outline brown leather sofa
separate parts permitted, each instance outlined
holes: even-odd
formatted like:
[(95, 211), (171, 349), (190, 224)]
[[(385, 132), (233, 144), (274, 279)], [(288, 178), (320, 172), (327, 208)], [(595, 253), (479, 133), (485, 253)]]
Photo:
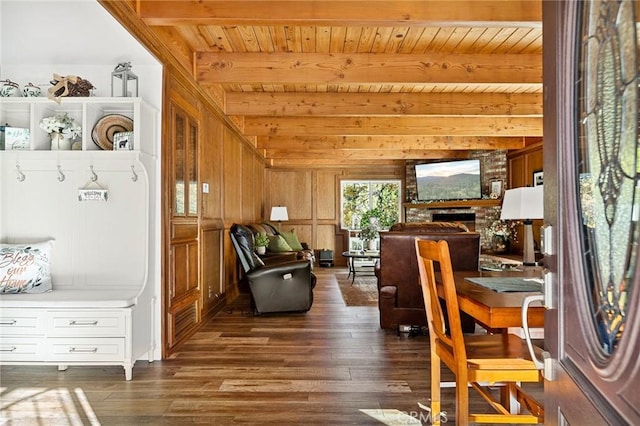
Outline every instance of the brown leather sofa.
[[(315, 262), (315, 258), (314, 251), (304, 242), (300, 242), (303, 249), (289, 252), (273, 252), (268, 249), (265, 258), (271, 258), (278, 259), (275, 261), (281, 261), (286, 258), (301, 259), (309, 260), (311, 262), (312, 270)], [(254, 236), (259, 233), (263, 233), (269, 236), (275, 236), (280, 232), (271, 224), (267, 222), (261, 223), (253, 223), (246, 225), (254, 234)]]
[[(479, 270), (480, 233), (470, 232), (464, 224), (445, 222), (424, 222), (422, 223), (402, 223), (394, 225), (389, 231), (380, 233), (380, 259), (375, 270), (378, 280), (380, 324), (381, 328), (399, 331), (400, 326), (422, 327), (427, 325), (423, 296), (419, 281), (419, 274), (415, 248), (415, 237), (433, 240), (445, 240), (449, 243), (453, 270)], [(472, 318), (462, 313), (463, 328), (465, 332), (472, 332), (475, 326)]]

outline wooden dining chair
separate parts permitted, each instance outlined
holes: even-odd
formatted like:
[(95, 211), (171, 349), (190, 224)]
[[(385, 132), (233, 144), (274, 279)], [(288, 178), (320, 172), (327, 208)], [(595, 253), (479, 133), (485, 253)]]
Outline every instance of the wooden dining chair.
[[(521, 382), (542, 382), (542, 374), (531, 359), (526, 345), (518, 336), (505, 334), (485, 335), (464, 335), (461, 328), (457, 297), (448, 244), (444, 241), (430, 241), (417, 238), (415, 244), (419, 266), (420, 278), (426, 309), (430, 340), (431, 366), (431, 412), (433, 424), (440, 424), (441, 404), (440, 387), (441, 361), (454, 373), (456, 389), (456, 424), (465, 425), (472, 423), (518, 423), (535, 424), (544, 422), (543, 406), (520, 387)], [(475, 389), (497, 413), (469, 414), (469, 386)], [(435, 261), (440, 265), (439, 281), (442, 285), (447, 310), (444, 314), (439, 301), (437, 283), (438, 277), (434, 269)], [(489, 386), (500, 384), (500, 398), (496, 398)], [(445, 314), (449, 325), (449, 335), (445, 328)], [(520, 408), (525, 409), (528, 413), (520, 415)]]

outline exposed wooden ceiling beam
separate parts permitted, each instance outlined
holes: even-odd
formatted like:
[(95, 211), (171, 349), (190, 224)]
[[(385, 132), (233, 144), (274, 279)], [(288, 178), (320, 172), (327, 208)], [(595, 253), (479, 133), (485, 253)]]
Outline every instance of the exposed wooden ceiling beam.
[(525, 148), (525, 137), (467, 137), (404, 135), (389, 135), (387, 136), (342, 136), (276, 137), (262, 136), (258, 137), (257, 149), (272, 150), (308, 150), (351, 149), (394, 150), (494, 150), (500, 149), (505, 150)]
[(385, 167), (389, 167), (393, 171), (404, 166), (405, 160), (386, 159), (382, 160), (377, 160), (333, 159), (328, 156), (323, 158), (293, 159), (267, 159), (266, 164), (271, 167), (282, 168), (320, 168), (318, 167), (330, 168), (361, 167), (369, 169), (373, 166), (378, 170)]
[(360, 115), (469, 115), (542, 116), (542, 94), (474, 93), (300, 93), (230, 92), (225, 94), (225, 113), (232, 115), (255, 116), (261, 115), (286, 116), (337, 116)]
[(172, 25), (315, 25), (388, 26), (422, 26), (426, 25), (443, 26), (500, 26), (541, 27), (542, 9), (540, 1), (517, 0), (496, 0), (492, 1), (476, 0), (413, 0), (319, 0), (277, 1), (265, 0), (243, 1), (200, 0), (196, 1), (176, 0), (139, 0), (138, 5), (139, 16), (149, 25), (167, 26)]
[(542, 136), (542, 118), (518, 117), (499, 118), (491, 117), (411, 116), (401, 116), (399, 117), (246, 117), (244, 131), (245, 135), (266, 136), (299, 136), (332, 135), (344, 136), (355, 135), (408, 135), (443, 136)]
[(542, 84), (542, 59), (540, 55), (506, 54), (497, 55), (489, 54), (464, 54), (456, 55), (435, 53), (420, 55), (411, 54), (327, 53), (249, 53), (197, 52), (196, 57), (196, 78), (200, 84), (241, 83), (258, 82), (262, 84), (300, 83), (321, 84), (377, 83), (506, 84)]
[(265, 158), (292, 159), (326, 158), (341, 159), (369, 160), (388, 159), (430, 159), (453, 158), (468, 158), (468, 151), (418, 150), (403, 149), (391, 150), (363, 149), (352, 150), (344, 149), (339, 150), (321, 149), (306, 149), (302, 150), (288, 149), (283, 150), (267, 150)]

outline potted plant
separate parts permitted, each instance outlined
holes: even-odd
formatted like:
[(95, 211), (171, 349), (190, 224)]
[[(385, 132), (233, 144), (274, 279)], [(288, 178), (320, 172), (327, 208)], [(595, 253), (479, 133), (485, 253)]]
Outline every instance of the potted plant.
[(381, 214), (379, 209), (375, 208), (364, 212), (360, 220), (360, 226), (362, 230), (367, 226), (377, 226), (380, 222), (380, 218)]
[(264, 255), (266, 252), (266, 247), (267, 247), (269, 243), (269, 239), (266, 233), (259, 233), (255, 236), (254, 240), (254, 244), (256, 248), (256, 252), (260, 255)]
[(375, 242), (379, 235), (378, 228), (377, 226), (370, 224), (366, 224), (361, 230), (360, 234), (362, 239), (368, 242), (368, 246), (369, 250), (376, 250), (376, 246)]
[(378, 227), (378, 230), (382, 229), (385, 230), (389, 229), (390, 227), (398, 221), (397, 212), (389, 209), (382, 209), (378, 207), (363, 212), (360, 221), (360, 225), (361, 229), (365, 226), (370, 223), (373, 225)]

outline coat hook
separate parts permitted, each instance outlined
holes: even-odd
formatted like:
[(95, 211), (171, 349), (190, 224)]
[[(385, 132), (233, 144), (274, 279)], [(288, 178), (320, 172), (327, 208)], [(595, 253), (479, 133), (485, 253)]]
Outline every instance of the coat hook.
[(93, 165), (90, 165), (90, 170), (92, 175), (91, 177), (91, 181), (96, 182), (98, 180), (98, 176), (97, 175), (94, 171)]
[(131, 165), (132, 175), (132, 177), (131, 178), (133, 182), (137, 182), (138, 178), (138, 176), (135, 171), (134, 169), (134, 165)]
[(66, 177), (62, 171), (60, 165), (57, 165), (58, 173), (57, 181), (62, 182), (64, 181)]
[(24, 173), (21, 170), (19, 164), (16, 164), (17, 179), (19, 182), (23, 182), (24, 181), (26, 177)]

